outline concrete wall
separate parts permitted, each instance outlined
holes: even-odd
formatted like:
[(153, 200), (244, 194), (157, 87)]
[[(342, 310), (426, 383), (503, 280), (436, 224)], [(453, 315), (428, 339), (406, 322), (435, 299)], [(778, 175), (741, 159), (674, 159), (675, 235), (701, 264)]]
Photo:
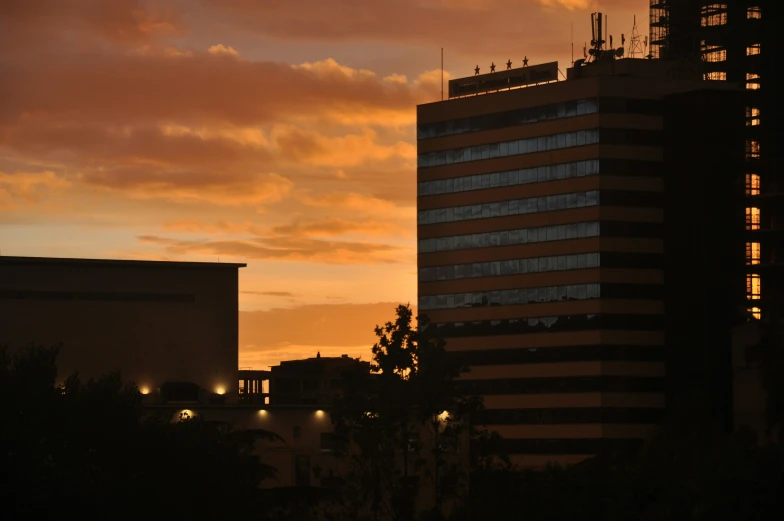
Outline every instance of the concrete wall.
[(124, 380), (136, 382), (140, 389), (153, 392), (167, 381), (193, 382), (210, 392), (227, 393), (229, 402), (236, 398), (238, 359), (238, 265), (109, 261), (66, 261), (55, 259), (28, 259), (0, 257), (0, 343), (17, 350), (33, 343), (47, 345), (63, 343), (57, 365), (61, 380), (76, 370), (85, 377), (98, 376), (120, 368)]

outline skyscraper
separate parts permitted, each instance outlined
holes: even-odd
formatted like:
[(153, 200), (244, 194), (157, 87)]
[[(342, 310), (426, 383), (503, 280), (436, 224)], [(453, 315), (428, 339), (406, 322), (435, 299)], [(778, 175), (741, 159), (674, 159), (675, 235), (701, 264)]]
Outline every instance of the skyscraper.
[(781, 106), (781, 93), (784, 89), (777, 65), (778, 36), (784, 22), (784, 3), (779, 0), (651, 0), (651, 39), (653, 56), (665, 60), (686, 60), (703, 63), (705, 80), (730, 82), (742, 87), (745, 118), (743, 125), (745, 162), (739, 173), (738, 190), (743, 190), (746, 197), (745, 220), (746, 308), (757, 318), (764, 317), (766, 309), (779, 308), (784, 290), (784, 200), (784, 172), (781, 151), (783, 117)]
[(569, 80), (556, 82), (555, 63), (450, 81), (450, 100), (418, 106), (418, 226), (419, 308), (447, 341), (447, 350), (464, 359), (472, 368), (465, 385), (485, 397), (485, 423), (504, 437), (502, 448), (523, 464), (535, 466), (551, 461), (575, 462), (601, 452), (638, 446), (652, 427), (665, 416), (668, 405), (689, 387), (703, 387), (717, 400), (717, 414), (727, 415), (730, 328), (743, 294), (742, 251), (742, 203), (734, 201), (736, 174), (743, 160), (741, 134), (722, 131), (743, 121), (743, 110), (731, 85), (703, 83), (701, 69), (662, 61), (608, 60), (569, 70)]

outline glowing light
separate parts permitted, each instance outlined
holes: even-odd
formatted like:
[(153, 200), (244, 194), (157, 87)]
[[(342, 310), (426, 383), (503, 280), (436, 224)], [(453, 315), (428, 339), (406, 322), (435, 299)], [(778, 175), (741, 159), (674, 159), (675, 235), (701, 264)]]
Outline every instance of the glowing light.
[(265, 416), (269, 413), (264, 409), (262, 409), (258, 411), (258, 412), (260, 416)]
[(438, 419), (441, 421), (445, 421), (449, 418), (449, 414), (448, 411), (444, 411), (438, 415)]
[(150, 389), (148, 387), (144, 386), (138, 389), (142, 395), (147, 395), (150, 393)]
[(316, 417), (321, 418), (324, 416), (324, 411), (322, 410), (318, 410), (315, 412), (316, 416)]
[(216, 394), (220, 395), (224, 395), (226, 392), (226, 391), (225, 387), (220, 386), (216, 388)]
[(178, 419), (188, 419), (193, 418), (197, 416), (196, 412), (188, 409), (181, 410), (178, 416)]

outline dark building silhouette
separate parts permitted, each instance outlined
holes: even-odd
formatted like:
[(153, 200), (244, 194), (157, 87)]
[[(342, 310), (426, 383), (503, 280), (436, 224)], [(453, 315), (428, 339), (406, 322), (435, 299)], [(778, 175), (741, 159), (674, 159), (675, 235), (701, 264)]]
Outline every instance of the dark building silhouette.
[[(473, 367), (464, 384), (485, 397), (485, 423), (503, 436), (503, 449), (516, 455), (521, 464), (535, 466), (554, 460), (570, 464), (600, 452), (636, 447), (666, 414), (668, 405), (697, 390), (708, 394), (720, 421), (731, 423), (731, 351), (732, 325), (746, 318), (743, 184), (745, 111), (738, 88), (719, 82), (704, 82), (699, 64), (650, 60), (615, 60), (612, 54), (598, 53), (595, 62), (568, 70), (568, 81), (455, 98), (418, 107), (418, 229), (419, 307), (447, 341), (447, 349)], [(481, 86), (485, 79), (457, 81)], [(468, 92), (464, 85), (450, 93)]]
[(746, 240), (747, 308), (758, 318), (764, 318), (766, 309), (780, 306), (784, 289), (784, 171), (781, 152), (784, 120), (781, 102), (784, 86), (777, 56), (778, 40), (784, 19), (784, 3), (779, 0), (651, 0), (651, 36), (653, 56), (666, 60), (686, 60), (703, 65), (705, 79), (732, 83), (741, 87), (745, 119), (737, 124), (744, 136), (745, 163), (737, 174), (738, 191), (746, 195), (745, 214)]
[(0, 344), (6, 344), (12, 349), (22, 349), (33, 343), (47, 346), (62, 343), (58, 362), (59, 378), (63, 379), (76, 370), (83, 378), (98, 377), (119, 368), (124, 380), (135, 382), (151, 402), (160, 401), (199, 403), (216, 402), (235, 402), (238, 360), (238, 271), (244, 264), (20, 257), (2, 256), (0, 260)]

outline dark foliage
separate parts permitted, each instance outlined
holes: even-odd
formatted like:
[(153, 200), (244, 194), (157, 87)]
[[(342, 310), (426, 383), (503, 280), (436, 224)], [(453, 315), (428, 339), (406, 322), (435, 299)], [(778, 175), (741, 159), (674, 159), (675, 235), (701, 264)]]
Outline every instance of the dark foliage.
[(49, 519), (75, 517), (90, 519), (132, 520), (147, 519), (200, 519), (263, 518), (269, 504), (258, 485), (274, 475), (274, 469), (261, 463), (251, 451), (258, 438), (276, 438), (269, 432), (237, 432), (227, 425), (206, 422), (196, 417), (173, 421), (173, 411), (152, 414), (142, 406), (142, 397), (135, 386), (123, 383), (118, 373), (82, 383), (76, 374), (68, 378), (62, 386), (55, 386), (57, 348), (31, 347), (14, 356), (0, 348), (0, 463), (6, 482), (1, 491), (5, 519)]

